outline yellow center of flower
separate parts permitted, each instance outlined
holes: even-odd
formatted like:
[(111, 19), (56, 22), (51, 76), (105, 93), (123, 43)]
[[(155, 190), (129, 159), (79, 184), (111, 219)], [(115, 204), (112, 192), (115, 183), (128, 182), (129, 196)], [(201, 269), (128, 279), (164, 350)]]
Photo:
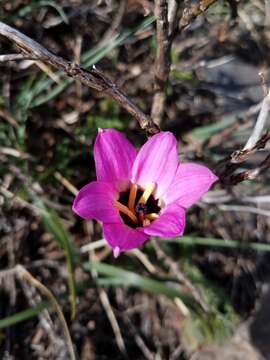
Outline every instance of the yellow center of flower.
[(118, 201), (115, 201), (115, 206), (119, 211), (122, 218), (125, 224), (130, 226), (134, 228), (141, 226), (146, 226), (159, 217), (160, 208), (158, 204), (158, 200), (154, 198), (153, 194), (156, 188), (156, 183), (151, 183), (143, 190), (139, 188), (137, 184), (131, 184), (130, 189), (121, 193)]

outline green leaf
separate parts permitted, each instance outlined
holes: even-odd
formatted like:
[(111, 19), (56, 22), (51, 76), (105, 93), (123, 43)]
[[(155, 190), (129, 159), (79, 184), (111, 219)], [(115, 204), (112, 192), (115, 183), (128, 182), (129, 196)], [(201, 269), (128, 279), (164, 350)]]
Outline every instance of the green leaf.
[(75, 266), (78, 262), (79, 253), (76, 249), (71, 239), (69, 234), (64, 227), (60, 218), (55, 211), (47, 209), (41, 200), (35, 197), (35, 204), (41, 211), (44, 223), (49, 232), (53, 235), (55, 239), (63, 250), (65, 254), (68, 272), (68, 283), (70, 295), (71, 311), (71, 317), (74, 318), (76, 314), (77, 302), (77, 292), (74, 273)]
[[(82, 67), (88, 68), (94, 65), (109, 53), (115, 48), (121, 45), (130, 37), (134, 35), (139, 31), (143, 30), (152, 24), (155, 20), (155, 16), (149, 16), (143, 20), (137, 27), (123, 31), (122, 33), (104, 44), (98, 44), (93, 48), (86, 52), (82, 56)], [(31, 108), (33, 108), (43, 104), (49, 101), (66, 89), (73, 81), (73, 79), (65, 79), (61, 83), (56, 85), (51, 88), (50, 86), (54, 84), (53, 79), (46, 79), (46, 84), (45, 88), (48, 92), (45, 94), (40, 92), (36, 93), (36, 97), (31, 104)], [(56, 73), (61, 75), (61, 72)]]
[(228, 127), (234, 123), (237, 119), (234, 115), (232, 116), (228, 116), (223, 118), (222, 120), (212, 124), (209, 124), (202, 126), (196, 128), (191, 131), (191, 135), (199, 139), (206, 140), (216, 133)]
[(100, 262), (90, 261), (84, 264), (84, 269), (87, 271), (95, 270), (99, 273), (108, 276), (108, 278), (102, 279), (99, 280), (101, 284), (109, 286), (130, 286), (142, 289), (150, 292), (156, 294), (161, 294), (166, 296), (170, 298), (179, 298), (190, 308), (194, 310), (198, 309), (199, 306), (193, 298), (189, 295), (165, 284), (162, 282), (148, 278), (144, 276), (139, 275), (133, 272), (122, 269), (115, 266), (110, 265)]
[(29, 5), (27, 5), (21, 8), (20, 9), (14, 16), (13, 18), (15, 19), (18, 17), (24, 17), (28, 14), (32, 12), (34, 9), (42, 7), (51, 7), (55, 9), (58, 13), (62, 20), (67, 24), (69, 23), (69, 21), (62, 7), (55, 2), (56, 1), (44, 0), (40, 0), (42, 1), (33, 2)]
[[(25, 321), (39, 315), (43, 310), (52, 308), (53, 307), (53, 303), (49, 301), (46, 301), (25, 310), (18, 312), (0, 320), (0, 329), (2, 329), (10, 326), (15, 325), (20, 322)], [(89, 282), (89, 280), (82, 282), (77, 285), (77, 289), (79, 294), (84, 294), (85, 290), (91, 288), (89, 287), (94, 288), (94, 284)], [(65, 292), (65, 293), (59, 295), (58, 299), (59, 303), (61, 299), (66, 299), (69, 294)]]
[(47, 308), (51, 305), (49, 302), (44, 302), (40, 304), (38, 304), (38, 305), (9, 316), (0, 320), (0, 329), (14, 325), (20, 322), (25, 321), (33, 317), (38, 315), (41, 311)]
[[(245, 243), (238, 241), (232, 240), (228, 240), (213, 238), (207, 238), (192, 236), (182, 236), (184, 237), (174, 238), (163, 240), (167, 242), (165, 243), (171, 242), (176, 243), (180, 245), (195, 246), (195, 245), (206, 246), (211, 246), (231, 248), (252, 249), (252, 250), (269, 252), (270, 250), (270, 244), (262, 243)], [(158, 239), (161, 240), (163, 239)]]
[(120, 35), (116, 36), (114, 39), (110, 39), (107, 43), (98, 45), (94, 48), (83, 54), (82, 59), (82, 63), (84, 67), (89, 67), (95, 64), (115, 48), (123, 44), (126, 39), (134, 35), (139, 31), (141, 31), (145, 29), (152, 24), (155, 20), (155, 16), (149, 16), (143, 20), (138, 26), (132, 29), (128, 29), (123, 31)]

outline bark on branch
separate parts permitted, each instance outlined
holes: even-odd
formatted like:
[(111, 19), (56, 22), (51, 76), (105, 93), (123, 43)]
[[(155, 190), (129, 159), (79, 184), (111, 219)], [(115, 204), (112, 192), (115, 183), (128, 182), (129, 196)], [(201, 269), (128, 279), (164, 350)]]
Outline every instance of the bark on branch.
[(180, 32), (185, 29), (188, 25), (190, 25), (193, 20), (204, 12), (213, 4), (218, 0), (197, 0), (195, 4), (190, 5), (190, 7), (186, 7), (183, 11), (182, 16), (179, 23), (179, 28)]
[(164, 114), (166, 102), (166, 91), (170, 72), (171, 60), (170, 54), (173, 40), (176, 35), (181, 33), (195, 18), (208, 9), (210, 5), (214, 4), (218, 0), (198, 0), (194, 1), (188, 6), (184, 8), (179, 23), (178, 29), (177, 30), (178, 15), (178, 11), (180, 4), (180, 2), (176, 0), (155, 0), (156, 33), (157, 43), (157, 48), (155, 64), (155, 73), (154, 94), (151, 115), (152, 119), (160, 126)]
[(176, 0), (156, 0), (155, 5), (156, 27), (157, 47), (155, 65), (155, 72), (154, 95), (151, 113), (151, 116), (158, 125), (160, 125), (164, 114), (166, 99), (166, 93), (168, 80), (170, 72), (171, 60), (171, 55), (170, 55), (172, 43), (175, 33), (177, 12), (178, 4)]
[[(122, 91), (118, 89), (116, 85), (100, 71), (94, 67), (89, 70), (87, 70), (74, 63), (68, 61), (52, 53), (35, 41), (17, 30), (9, 26), (2, 22), (0, 22), (0, 34), (8, 39), (13, 43), (21, 50), (21, 54), (27, 59), (31, 58), (42, 62), (52, 66), (57, 69), (63, 71), (67, 75), (96, 90), (102, 92), (115, 100), (118, 104), (132, 115), (138, 122), (141, 128), (146, 131), (150, 136), (160, 131), (159, 127), (153, 122), (151, 118), (142, 112)], [(12, 58), (9, 54), (8, 60), (17, 60), (22, 58), (21, 56)]]

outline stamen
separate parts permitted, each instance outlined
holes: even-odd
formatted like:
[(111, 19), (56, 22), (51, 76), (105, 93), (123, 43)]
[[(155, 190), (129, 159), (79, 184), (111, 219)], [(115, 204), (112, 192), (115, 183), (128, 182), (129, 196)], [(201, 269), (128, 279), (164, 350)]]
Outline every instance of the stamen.
[(140, 203), (145, 204), (146, 204), (147, 201), (152, 194), (156, 187), (156, 184), (154, 183), (152, 183), (147, 186), (138, 202), (140, 205)]
[(136, 184), (132, 184), (131, 187), (129, 195), (128, 206), (128, 207), (135, 215), (135, 210), (134, 205), (135, 207), (135, 201), (137, 193), (138, 187)]
[(146, 214), (145, 217), (150, 220), (152, 221), (158, 219), (159, 217), (159, 215), (155, 213), (149, 213), (151, 214)]
[(151, 223), (149, 219), (145, 218), (143, 221), (143, 226), (151, 225), (149, 224)]
[(119, 211), (120, 211), (130, 217), (130, 218), (133, 222), (137, 224), (138, 222), (138, 221), (136, 217), (133, 213), (129, 208), (118, 201), (115, 201), (115, 205)]

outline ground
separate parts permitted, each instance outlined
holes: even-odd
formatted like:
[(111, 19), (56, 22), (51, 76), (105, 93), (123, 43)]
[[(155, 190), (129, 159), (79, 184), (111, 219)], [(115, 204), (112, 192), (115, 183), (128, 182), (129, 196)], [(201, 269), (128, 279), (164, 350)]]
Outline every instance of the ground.
[[(231, 159), (237, 157), (251, 135), (261, 109), (268, 82), (270, 23), (267, 15), (270, 10), (267, 1), (253, 1), (217, 1), (181, 31), (177, 28), (170, 53), (172, 62), (166, 95), (166, 104), (160, 127), (173, 133), (178, 140), (180, 161), (191, 161), (206, 165), (220, 177), (220, 181), (195, 205), (188, 210), (185, 237), (172, 240), (152, 239), (138, 250), (126, 253), (115, 259), (102, 239), (102, 229), (100, 223), (84, 221), (73, 213), (72, 204), (77, 190), (95, 178), (93, 146), (99, 128), (115, 128), (122, 131), (139, 148), (147, 139), (147, 134), (130, 114), (103, 91), (99, 92), (73, 80), (47, 64), (25, 60), (0, 62), (0, 353), (2, 359), (71, 359), (72, 347), (78, 359), (243, 359), (269, 359), (269, 269), (269, 183), (267, 138), (248, 153), (244, 161), (232, 165)], [(155, 62), (157, 46), (154, 3), (146, 0), (74, 1), (2, 0), (0, 12), (0, 20), (36, 40), (52, 52), (89, 70), (94, 65), (146, 114), (151, 114), (155, 85)], [(0, 37), (0, 54), (18, 54), (18, 48), (4, 37)], [(179, 20), (184, 10), (204, 1), (187, 1), (179, 7)], [(267, 117), (261, 136), (265, 134), (270, 122)], [(267, 103), (263, 110), (268, 114)]]

